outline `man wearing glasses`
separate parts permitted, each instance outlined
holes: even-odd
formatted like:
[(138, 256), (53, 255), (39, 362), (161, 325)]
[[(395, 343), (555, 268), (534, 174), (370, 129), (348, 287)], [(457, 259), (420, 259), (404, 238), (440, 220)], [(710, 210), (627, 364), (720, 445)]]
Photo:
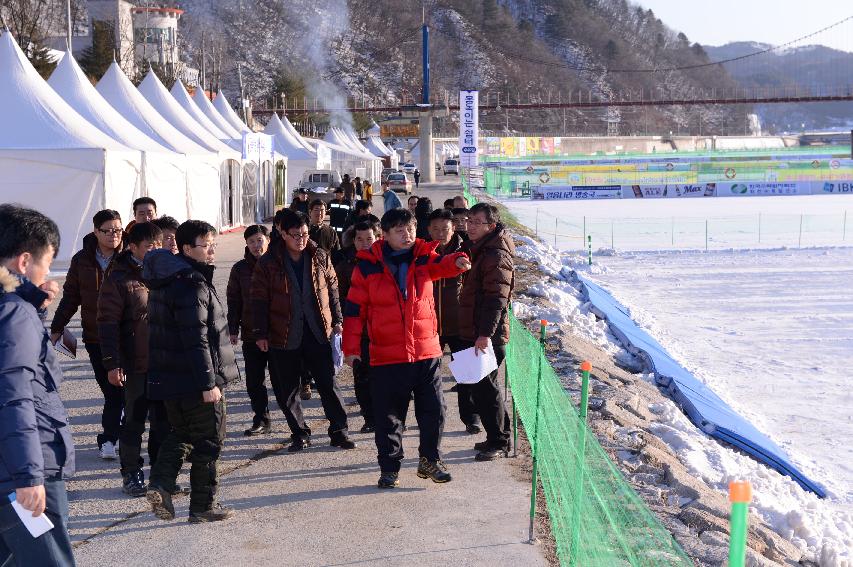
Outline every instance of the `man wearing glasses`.
[(342, 332), (342, 316), (339, 302), (337, 277), (328, 254), (309, 239), (308, 218), (303, 214), (286, 209), (278, 212), (274, 220), (277, 231), (266, 253), (257, 261), (251, 285), (253, 334), (259, 350), (270, 353), (270, 363), (274, 392), (291, 430), (291, 443), (287, 451), (297, 452), (310, 445), (311, 432), (304, 418), (299, 393), (303, 367), (313, 376), (329, 425), (330, 445), (343, 449), (353, 449), (357, 445), (348, 438), (348, 424), (341, 393), (335, 379), (331, 343), (334, 334)]
[[(462, 341), (461, 348), (475, 347), (475, 353), (485, 352), (491, 343), (499, 366), (505, 358), (506, 346), (509, 340), (509, 325), (508, 310), (514, 283), (514, 262), (515, 248), (511, 236), (500, 221), (499, 210), (489, 203), (478, 203), (471, 208), (467, 226), (470, 239), (461, 248), (470, 255), (472, 266), (464, 281), (459, 300), (459, 330)], [(490, 461), (509, 451), (510, 423), (498, 383), (498, 370), (496, 370), (471, 387), (475, 407), (487, 435), (486, 441), (475, 444), (477, 461)]]
[(117, 460), (116, 444), (119, 438), (124, 399), (122, 389), (110, 383), (102, 359), (97, 326), (97, 302), (104, 275), (117, 253), (121, 251), (123, 234), (121, 217), (117, 211), (108, 209), (97, 212), (93, 217), (94, 231), (83, 238), (83, 248), (72, 257), (63, 288), (63, 294), (51, 325), (51, 341), (55, 344), (76, 312), (80, 307), (83, 332), (83, 339), (97, 383), (104, 396), (104, 402), (101, 420), (102, 432), (96, 437), (101, 458), (107, 460)]
[(176, 236), (179, 252), (176, 256), (166, 249), (152, 250), (144, 256), (143, 279), (149, 289), (148, 312), (149, 323), (148, 396), (149, 400), (163, 400), (171, 430), (161, 445), (151, 472), (146, 496), (156, 516), (164, 520), (174, 519), (175, 512), (171, 496), (176, 490), (175, 482), (185, 459), (191, 463), (189, 523), (216, 522), (232, 517), (234, 511), (217, 503), (218, 474), (217, 463), (225, 437), (225, 385), (239, 378), (234, 351), (231, 344), (225, 310), (213, 283), (216, 244), (214, 227), (203, 221), (189, 220), (179, 226)]

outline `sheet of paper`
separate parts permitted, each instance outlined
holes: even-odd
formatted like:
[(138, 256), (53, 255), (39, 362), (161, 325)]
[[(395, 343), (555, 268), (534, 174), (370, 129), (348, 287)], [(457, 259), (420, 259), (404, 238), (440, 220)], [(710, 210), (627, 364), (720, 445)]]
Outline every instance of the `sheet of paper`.
[(339, 372), (343, 365), (344, 361), (344, 357), (342, 351), (342, 335), (338, 334), (334, 334), (332, 340), (332, 347), (333, 363), (336, 375)]
[(34, 518), (32, 512), (24, 508), (15, 500), (15, 493), (12, 493), (7, 496), (11, 502), (13, 508), (18, 515), (24, 525), (33, 537), (36, 538), (53, 528), (54, 526), (50, 519), (44, 513)]
[(475, 347), (469, 348), (452, 354), (453, 360), (449, 363), (449, 367), (456, 381), (461, 384), (473, 384), (478, 382), (487, 375), (497, 369), (498, 366), (493, 348), (490, 342), (485, 353), (481, 352), (475, 353)]
[(77, 342), (75, 337), (66, 328), (60, 337), (54, 345), (55, 350), (61, 354), (73, 359), (76, 359)]

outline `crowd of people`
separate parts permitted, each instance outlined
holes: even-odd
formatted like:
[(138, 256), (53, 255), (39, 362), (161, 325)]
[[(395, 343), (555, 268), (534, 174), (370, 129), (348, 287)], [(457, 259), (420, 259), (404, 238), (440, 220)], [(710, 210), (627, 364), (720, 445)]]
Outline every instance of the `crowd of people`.
[[(60, 245), (57, 224), (35, 211), (11, 205), (0, 205), (0, 485), (35, 515), (45, 512), (57, 527), (38, 539), (32, 539), (0, 498), (0, 565), (11, 556), (16, 564), (72, 564), (64, 480), (74, 472), (74, 450), (67, 417), (58, 393), (62, 375), (53, 346), (64, 338), (69, 321), (80, 310), (85, 348), (104, 401), (97, 443), (100, 458), (117, 462), (123, 491), (132, 497), (146, 497), (158, 518), (174, 519), (173, 495), (190, 494), (189, 522), (227, 520), (235, 511), (219, 502), (217, 464), (225, 438), (225, 391), (241, 376), (233, 347), (242, 344), (246, 390), (254, 419), (245, 436), (270, 435), (273, 426), (265, 376), (290, 431), (287, 450), (294, 453), (312, 445), (312, 434), (301, 405), (317, 391), (327, 422), (330, 445), (346, 451), (355, 448), (337, 375), (342, 362), (352, 367), (355, 396), (363, 418), (362, 433), (373, 433), (378, 453), (379, 488), (398, 487), (408, 407), (413, 400), (420, 439), (417, 476), (442, 484), (452, 479), (439, 451), (446, 413), (439, 368), (442, 354), (472, 348), (478, 353), (493, 348), (500, 366), (508, 339), (508, 309), (513, 287), (513, 243), (494, 206), (482, 202), (471, 207), (461, 195), (434, 210), (430, 198), (410, 196), (405, 207), (386, 198), (382, 219), (374, 216), (369, 183), (346, 179), (331, 204), (297, 191), (293, 204), (275, 213), (272, 229), (256, 224), (244, 229), (245, 256), (231, 267), (224, 302), (213, 282), (217, 230), (206, 222), (159, 216), (156, 203), (146, 196), (133, 202), (134, 219), (124, 228), (119, 212), (104, 209), (93, 216), (93, 229), (72, 259), (49, 332), (43, 327), (48, 307), (60, 291), (46, 276)], [(490, 461), (508, 452), (510, 425), (495, 371), (476, 384), (454, 386), (467, 433), (486, 432), (486, 439), (475, 445), (477, 460)], [(191, 463), (189, 489), (175, 484), (183, 462)], [(147, 452), (151, 472), (146, 486), (142, 443), (147, 421), (149, 425)]]

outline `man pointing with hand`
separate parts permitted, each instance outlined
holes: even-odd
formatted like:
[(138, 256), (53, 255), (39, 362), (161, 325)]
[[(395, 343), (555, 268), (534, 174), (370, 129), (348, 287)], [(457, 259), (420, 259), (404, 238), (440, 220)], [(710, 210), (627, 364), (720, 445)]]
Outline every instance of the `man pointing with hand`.
[(427, 242), (416, 238), (416, 223), (411, 211), (392, 208), (380, 220), (384, 238), (374, 243), (370, 250), (359, 251), (344, 309), (343, 350), (347, 364), (352, 365), (360, 358), (362, 334), (366, 325), (370, 338), (370, 387), (376, 422), (375, 436), (381, 473), (378, 488), (393, 488), (398, 485), (399, 471), (403, 457), (402, 430), (410, 399), (413, 395), (420, 436), (418, 476), (440, 484), (452, 479), (440, 457), (439, 448), (445, 417), (445, 408), (438, 369), (442, 354), (433, 297), (433, 280), (457, 276), (471, 267), (466, 254), (458, 253), (441, 256), (435, 252), (438, 242)]

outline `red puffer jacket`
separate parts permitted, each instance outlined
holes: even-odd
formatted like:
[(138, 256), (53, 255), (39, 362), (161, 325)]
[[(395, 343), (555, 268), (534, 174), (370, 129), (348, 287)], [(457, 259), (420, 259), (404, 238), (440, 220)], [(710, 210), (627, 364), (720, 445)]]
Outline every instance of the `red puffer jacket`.
[(413, 261), (408, 271), (406, 287), (408, 296), (404, 300), (396, 281), (383, 259), (384, 240), (377, 241), (370, 250), (359, 252), (344, 310), (343, 352), (345, 356), (360, 355), (360, 347), (363, 330), (366, 323), (370, 344), (370, 364), (375, 366), (412, 362), (441, 356), (433, 291), (433, 280), (456, 277), (463, 271), (456, 266), (456, 260), (466, 254), (458, 253), (441, 256), (434, 251), (438, 244), (417, 239), (413, 249)]

